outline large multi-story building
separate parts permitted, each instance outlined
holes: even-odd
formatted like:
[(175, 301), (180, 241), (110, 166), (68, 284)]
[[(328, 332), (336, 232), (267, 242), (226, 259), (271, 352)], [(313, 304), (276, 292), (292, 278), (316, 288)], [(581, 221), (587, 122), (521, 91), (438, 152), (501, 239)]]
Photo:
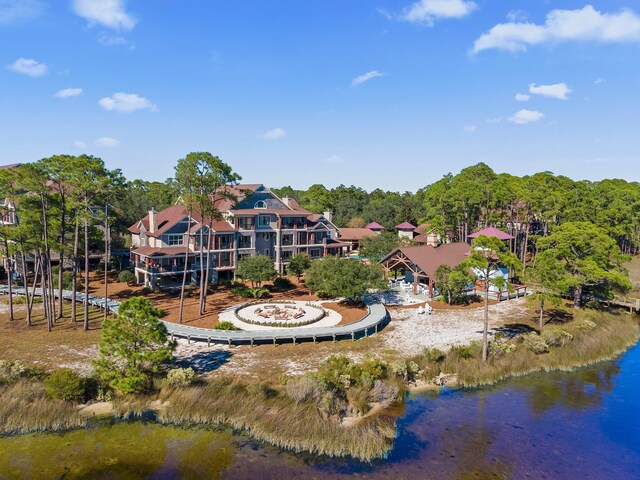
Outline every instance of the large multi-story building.
[(292, 198), (280, 198), (262, 184), (245, 184), (230, 187), (233, 201), (221, 196), (212, 199), (221, 215), (221, 219), (213, 221), (210, 230), (207, 222), (196, 215), (189, 217), (186, 207), (180, 202), (159, 212), (152, 209), (147, 216), (129, 228), (132, 235), (132, 260), (137, 282), (150, 286), (167, 286), (181, 281), (185, 264), (193, 282), (197, 282), (200, 271), (200, 254), (202, 249), (204, 262), (210, 250), (209, 280), (213, 282), (232, 279), (239, 260), (247, 256), (264, 255), (272, 259), (277, 270), (283, 273), (291, 257), (298, 253), (306, 253), (313, 259), (329, 255), (339, 256), (348, 254), (351, 245), (339, 240), (339, 230), (332, 222), (331, 213), (314, 214), (305, 210)]

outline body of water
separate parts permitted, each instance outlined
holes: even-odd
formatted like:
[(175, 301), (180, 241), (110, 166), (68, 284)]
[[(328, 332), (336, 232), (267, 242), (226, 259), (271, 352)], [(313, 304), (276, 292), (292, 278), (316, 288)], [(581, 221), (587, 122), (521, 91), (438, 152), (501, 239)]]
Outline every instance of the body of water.
[(128, 478), (170, 479), (175, 478), (281, 479), (285, 478), (334, 479), (351, 477), (373, 479), (471, 478), (640, 479), (640, 347), (635, 347), (617, 360), (567, 373), (536, 374), (505, 382), (494, 387), (476, 390), (445, 390), (438, 394), (422, 394), (407, 400), (398, 420), (398, 438), (387, 459), (367, 463), (292, 453), (261, 444), (227, 429), (177, 428), (142, 422), (96, 425), (90, 429), (57, 434), (27, 435), (0, 439), (0, 478), (16, 479), (61, 478), (121, 479)]

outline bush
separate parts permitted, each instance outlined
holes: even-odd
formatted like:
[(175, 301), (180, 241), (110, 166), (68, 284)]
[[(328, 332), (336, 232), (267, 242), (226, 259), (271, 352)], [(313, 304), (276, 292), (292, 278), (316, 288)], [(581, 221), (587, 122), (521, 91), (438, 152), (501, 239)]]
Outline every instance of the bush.
[(504, 341), (497, 339), (489, 342), (489, 355), (495, 357), (501, 357), (514, 352), (517, 348), (516, 345)]
[(595, 322), (589, 320), (585, 320), (581, 322), (580, 322), (576, 325), (576, 329), (580, 331), (588, 331), (593, 329), (597, 326)]
[(150, 287), (146, 286), (142, 288), (140, 293), (144, 295), (148, 295), (152, 293), (153, 293), (153, 291)]
[(218, 330), (233, 331), (239, 330), (239, 328), (235, 326), (232, 322), (228, 321), (223, 321), (217, 323), (214, 328)]
[(535, 332), (531, 332), (523, 337), (524, 343), (527, 348), (536, 354), (542, 354), (547, 353), (550, 351), (549, 347), (545, 341), (537, 334)]
[(413, 361), (402, 360), (398, 360), (398, 361), (391, 363), (389, 367), (394, 374), (394, 375), (403, 380), (409, 382), (413, 382), (416, 378), (421, 372), (418, 364)]
[(26, 372), (26, 368), (20, 361), (12, 362), (0, 360), (0, 383), (10, 383), (19, 379)]
[(243, 298), (253, 298), (253, 295), (250, 288), (245, 285), (241, 283), (235, 283), (230, 287), (230, 291), (234, 294)]
[(423, 351), (423, 356), (428, 362), (435, 363), (440, 363), (444, 361), (446, 354), (442, 351), (436, 348), (425, 348)]
[(257, 288), (253, 288), (249, 289), (249, 290), (251, 297), (259, 299), (266, 298), (270, 297), (271, 295), (268, 289), (260, 287), (255, 287)]
[(195, 371), (190, 367), (188, 368), (178, 368), (170, 370), (167, 375), (167, 380), (168, 384), (174, 387), (185, 387), (190, 385), (194, 381), (195, 377)]
[(358, 415), (362, 415), (366, 414), (369, 410), (370, 394), (370, 390), (363, 386), (356, 386), (347, 390), (346, 394), (348, 402), (354, 412)]
[(121, 283), (126, 283), (130, 286), (135, 280), (135, 274), (128, 270), (123, 270), (118, 274), (117, 281)]
[(287, 278), (285, 277), (278, 277), (274, 280), (273, 284), (276, 289), (281, 290), (288, 290), (294, 287), (293, 283)]
[(573, 335), (572, 335), (564, 330), (557, 328), (549, 327), (542, 332), (541, 336), (545, 342), (548, 346), (559, 347), (564, 346), (573, 340)]
[(61, 368), (56, 370), (44, 380), (45, 392), (50, 398), (74, 401), (83, 399), (85, 392), (85, 379), (78, 375), (69, 368)]
[(450, 349), (451, 353), (456, 356), (462, 359), (469, 359), (481, 356), (482, 347), (480, 342), (474, 341), (467, 345), (454, 346)]

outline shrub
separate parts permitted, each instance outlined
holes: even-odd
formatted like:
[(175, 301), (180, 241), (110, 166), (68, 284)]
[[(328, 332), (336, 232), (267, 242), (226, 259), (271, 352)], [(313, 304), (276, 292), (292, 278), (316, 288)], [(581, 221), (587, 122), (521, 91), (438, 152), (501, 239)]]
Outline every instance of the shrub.
[(540, 354), (547, 353), (550, 351), (549, 347), (545, 341), (537, 334), (535, 332), (531, 332), (523, 337), (524, 345), (535, 354)]
[(402, 360), (398, 360), (398, 361), (391, 363), (389, 367), (392, 372), (399, 378), (405, 381), (409, 382), (413, 382), (416, 378), (421, 372), (418, 364), (413, 361)]
[(386, 362), (378, 358), (373, 358), (366, 356), (360, 364), (360, 377), (355, 379), (357, 383), (368, 388), (373, 388), (375, 381), (376, 381), (386, 377), (388, 366)]
[(593, 329), (597, 326), (595, 322), (588, 320), (582, 320), (584, 321), (580, 322), (576, 325), (576, 329), (580, 331), (588, 331)]
[(223, 321), (217, 323), (214, 328), (218, 330), (232, 331), (239, 330), (239, 328), (235, 326), (232, 322), (228, 321)]
[(293, 283), (287, 278), (285, 277), (278, 277), (274, 280), (273, 285), (276, 289), (283, 290), (288, 290), (294, 287)]
[(257, 288), (253, 288), (249, 289), (250, 295), (251, 297), (261, 299), (270, 297), (271, 295), (268, 289), (260, 287), (255, 287)]
[(564, 346), (574, 339), (572, 338), (574, 336), (562, 329), (549, 327), (542, 332), (541, 336), (545, 342), (548, 346), (559, 347)]
[(256, 397), (264, 399), (277, 395), (277, 392), (268, 386), (263, 383), (259, 382), (253, 382), (247, 386), (247, 391), (252, 397)]
[(230, 291), (234, 294), (243, 298), (253, 298), (253, 295), (250, 288), (245, 285), (241, 283), (235, 283), (237, 284), (233, 284), (230, 288)]
[(60, 368), (51, 373), (44, 381), (45, 391), (48, 396), (55, 399), (68, 400), (82, 400), (85, 394), (85, 379), (78, 375), (69, 368)]
[(452, 354), (462, 359), (468, 359), (480, 356), (481, 352), (481, 345), (478, 341), (474, 341), (467, 345), (454, 346), (450, 350)]
[(152, 293), (153, 293), (153, 291), (150, 287), (146, 286), (142, 288), (140, 293), (144, 295), (148, 295)]
[(499, 339), (489, 342), (489, 355), (495, 357), (501, 357), (514, 352), (518, 348), (514, 344), (503, 341)]
[(128, 285), (132, 284), (135, 280), (135, 276), (131, 271), (127, 270), (123, 270), (118, 274), (117, 281), (121, 283), (127, 283)]
[(443, 362), (446, 356), (444, 352), (439, 349), (435, 348), (425, 348), (423, 351), (423, 356), (428, 362), (435, 363), (439, 363)]
[(317, 379), (312, 375), (307, 374), (293, 379), (287, 382), (286, 387), (286, 392), (297, 404), (308, 401), (317, 400), (322, 396), (323, 390)]
[(185, 387), (191, 384), (195, 378), (195, 371), (190, 367), (188, 368), (178, 368), (170, 370), (167, 375), (167, 380), (168, 384), (174, 387)]
[(20, 361), (12, 362), (0, 360), (0, 383), (10, 383), (19, 379), (25, 372), (26, 368)]

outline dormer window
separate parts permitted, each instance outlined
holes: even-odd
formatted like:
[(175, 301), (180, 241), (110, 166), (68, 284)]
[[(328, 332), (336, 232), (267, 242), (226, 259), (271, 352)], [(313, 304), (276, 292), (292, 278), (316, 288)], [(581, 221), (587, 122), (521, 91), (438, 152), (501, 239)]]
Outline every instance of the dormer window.
[(266, 201), (260, 200), (254, 204), (254, 208), (257, 209), (266, 209), (267, 207)]

